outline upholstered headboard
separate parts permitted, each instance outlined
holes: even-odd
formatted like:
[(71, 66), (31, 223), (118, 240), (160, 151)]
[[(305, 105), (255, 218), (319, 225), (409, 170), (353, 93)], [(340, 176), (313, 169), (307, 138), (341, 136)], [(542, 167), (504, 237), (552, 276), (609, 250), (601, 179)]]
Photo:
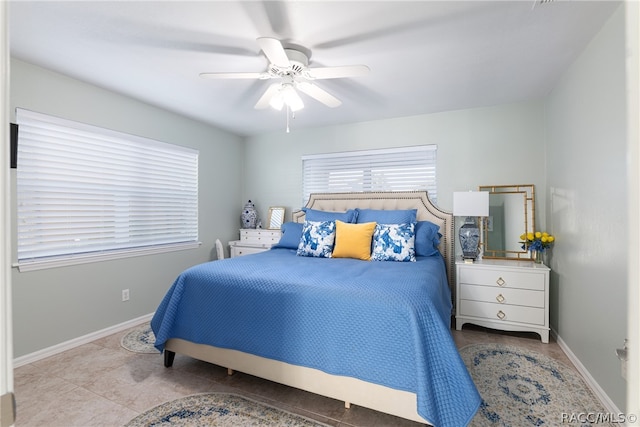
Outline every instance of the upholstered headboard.
[[(421, 221), (426, 220), (440, 226), (441, 239), (439, 249), (445, 259), (449, 284), (452, 289), (452, 296), (454, 296), (455, 249), (454, 236), (454, 219), (452, 214), (444, 211), (432, 204), (426, 191), (410, 191), (406, 192), (367, 192), (345, 193), (313, 193), (305, 207), (325, 211), (344, 212), (349, 209), (361, 208), (366, 209), (384, 209), (388, 210), (401, 209), (417, 209), (417, 219)], [(293, 222), (304, 222), (304, 211), (293, 211)]]

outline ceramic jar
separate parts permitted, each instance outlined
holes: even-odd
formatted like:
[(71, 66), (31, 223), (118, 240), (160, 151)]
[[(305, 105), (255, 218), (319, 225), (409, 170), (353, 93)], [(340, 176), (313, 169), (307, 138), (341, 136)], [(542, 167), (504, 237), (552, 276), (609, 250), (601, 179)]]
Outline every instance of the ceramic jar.
[(258, 221), (258, 217), (257, 212), (253, 203), (249, 200), (244, 206), (241, 215), (242, 228), (249, 229), (255, 229), (257, 225)]

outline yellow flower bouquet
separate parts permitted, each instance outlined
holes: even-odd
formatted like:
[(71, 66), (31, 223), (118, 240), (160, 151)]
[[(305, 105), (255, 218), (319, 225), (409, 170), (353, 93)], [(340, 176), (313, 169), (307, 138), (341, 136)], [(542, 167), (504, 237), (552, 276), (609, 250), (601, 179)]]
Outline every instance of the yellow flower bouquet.
[(539, 232), (531, 233), (531, 232), (520, 235), (522, 245), (522, 249), (530, 251), (535, 261), (539, 263), (542, 262), (541, 254), (547, 249), (551, 247), (555, 241), (555, 237), (547, 232)]
[(526, 250), (533, 251), (533, 250), (542, 252), (546, 249), (551, 247), (555, 241), (555, 237), (546, 232), (539, 232), (531, 233), (521, 234), (520, 238), (523, 244), (522, 248)]

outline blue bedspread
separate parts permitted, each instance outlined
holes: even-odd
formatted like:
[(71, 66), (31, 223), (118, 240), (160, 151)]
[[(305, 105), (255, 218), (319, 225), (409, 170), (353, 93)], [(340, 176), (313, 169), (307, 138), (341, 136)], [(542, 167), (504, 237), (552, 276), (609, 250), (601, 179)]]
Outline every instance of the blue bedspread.
[(187, 269), (179, 276), (162, 301), (150, 323), (156, 336), (156, 348), (163, 350), (166, 340), (176, 338), (241, 351), (294, 364), (318, 369), (331, 374), (347, 376), (418, 394), (418, 414), (437, 426), (466, 426), (480, 405), (480, 397), (460, 357), (450, 332), (451, 300), (442, 257), (419, 257), (417, 262), (369, 262), (351, 259), (299, 257), (291, 249), (272, 249), (258, 254), (206, 263)]

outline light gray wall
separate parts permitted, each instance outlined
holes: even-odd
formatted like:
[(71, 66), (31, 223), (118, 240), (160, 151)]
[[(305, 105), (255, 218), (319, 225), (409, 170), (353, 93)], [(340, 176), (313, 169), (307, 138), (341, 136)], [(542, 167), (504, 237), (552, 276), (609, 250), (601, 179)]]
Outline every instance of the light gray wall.
[(621, 6), (572, 66), (548, 98), (546, 110), (547, 136), (547, 172), (549, 188), (547, 206), (547, 215), (550, 231), (558, 237), (551, 259), (551, 324), (615, 404), (623, 411), (625, 406), (625, 381), (621, 378), (619, 362), (615, 356), (614, 349), (622, 346), (626, 334), (627, 262), (627, 204), (625, 58), (624, 10)]
[[(13, 268), (14, 356), (19, 357), (153, 312), (177, 275), (185, 268), (212, 259), (215, 239), (226, 241), (236, 239), (241, 205), (241, 174), (244, 152), (242, 138), (114, 93), (11, 58), (11, 97), (12, 121), (15, 120), (15, 108), (19, 107), (175, 144), (199, 149), (199, 239), (204, 244), (198, 249), (183, 251), (23, 273)], [(121, 289), (130, 288), (130, 301), (121, 303)], [(15, 171), (11, 176), (15, 188)]]
[[(255, 201), (261, 215), (265, 215), (269, 205), (286, 206), (288, 219), (292, 209), (299, 209), (302, 204), (302, 155), (427, 144), (437, 144), (437, 174), (438, 204), (443, 210), (452, 211), (452, 195), (454, 191), (476, 190), (481, 185), (518, 184), (535, 184), (539, 203), (536, 210), (539, 215), (544, 212), (545, 189), (544, 158), (544, 111), (542, 102), (525, 103), (456, 111), (298, 131), (293, 123), (291, 133), (279, 132), (247, 138), (246, 149), (246, 180), (244, 196)], [(296, 114), (305, 114), (304, 109)]]

